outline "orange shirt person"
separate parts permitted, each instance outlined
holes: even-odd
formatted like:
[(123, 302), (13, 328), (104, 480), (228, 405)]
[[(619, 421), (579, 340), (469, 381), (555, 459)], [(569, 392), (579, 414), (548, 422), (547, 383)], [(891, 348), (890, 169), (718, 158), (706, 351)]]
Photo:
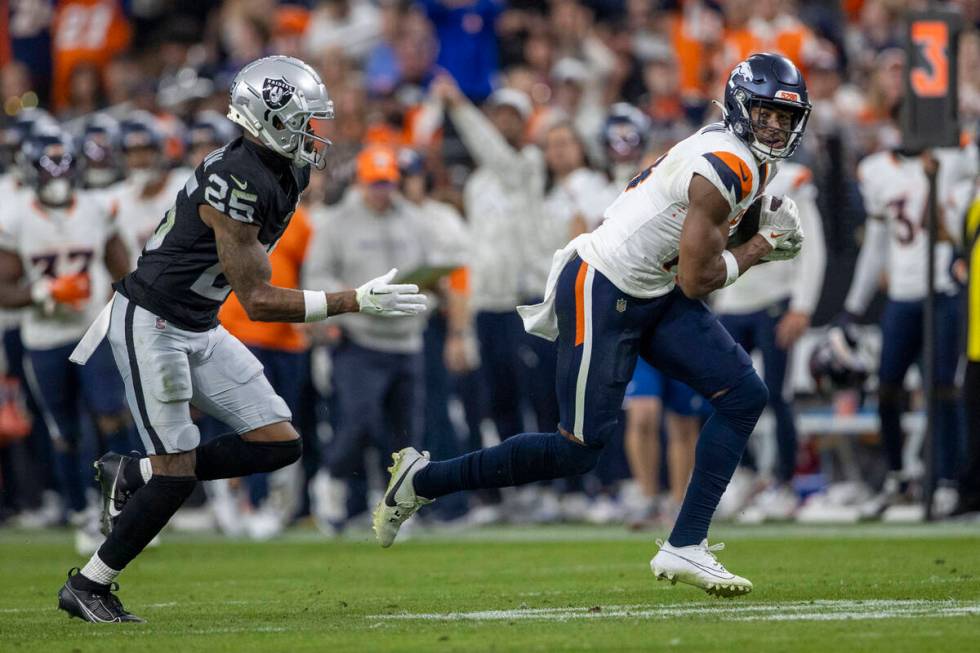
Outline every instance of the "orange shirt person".
[(52, 26), (52, 54), (53, 64), (52, 97), (54, 108), (58, 110), (64, 109), (69, 102), (70, 80), (74, 69), (80, 65), (93, 65), (101, 71), (113, 57), (129, 45), (131, 30), (119, 0), (59, 0)]

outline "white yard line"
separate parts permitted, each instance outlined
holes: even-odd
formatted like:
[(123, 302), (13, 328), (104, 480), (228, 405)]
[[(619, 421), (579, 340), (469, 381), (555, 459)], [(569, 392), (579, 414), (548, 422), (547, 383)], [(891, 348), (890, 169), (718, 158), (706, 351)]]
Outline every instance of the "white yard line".
[(578, 619), (612, 618), (627, 619), (665, 619), (693, 616), (706, 616), (719, 621), (824, 621), (856, 619), (896, 619), (920, 617), (944, 617), (980, 615), (980, 602), (908, 600), (870, 600), (866, 601), (834, 600), (823, 600), (810, 602), (764, 603), (749, 603), (742, 605), (721, 605), (709, 602), (688, 603), (658, 606), (640, 605), (552, 608), (528, 608), (524, 609), (437, 613), (399, 613), (387, 615), (372, 615), (365, 618), (373, 620), (434, 621), (514, 621), (518, 620), (563, 621)]

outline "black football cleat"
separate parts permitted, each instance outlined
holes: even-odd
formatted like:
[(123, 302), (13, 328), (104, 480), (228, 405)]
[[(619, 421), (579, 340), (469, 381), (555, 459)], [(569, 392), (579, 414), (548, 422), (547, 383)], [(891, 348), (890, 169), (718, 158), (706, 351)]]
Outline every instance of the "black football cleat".
[(122, 510), (129, 498), (138, 488), (127, 488), (123, 471), (128, 464), (138, 464), (138, 458), (119, 454), (114, 452), (107, 452), (93, 464), (96, 471), (96, 479), (100, 484), (103, 504), (101, 519), (101, 532), (107, 537), (113, 529)]
[(126, 612), (119, 599), (112, 591), (118, 591), (118, 584), (114, 583), (103, 592), (97, 592), (78, 589), (71, 584), (71, 578), (81, 570), (74, 568), (68, 572), (68, 579), (59, 592), (58, 597), (58, 608), (68, 613), (69, 617), (75, 617), (93, 623), (145, 623), (144, 619)]

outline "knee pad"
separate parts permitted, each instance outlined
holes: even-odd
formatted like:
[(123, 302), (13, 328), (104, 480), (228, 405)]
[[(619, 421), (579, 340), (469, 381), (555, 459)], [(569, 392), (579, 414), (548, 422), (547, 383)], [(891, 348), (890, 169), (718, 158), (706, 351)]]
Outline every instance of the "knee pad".
[(274, 471), (291, 464), (300, 459), (302, 454), (302, 442), (300, 437), (292, 440), (271, 442), (247, 442), (250, 446), (261, 452), (263, 461), (262, 466), (268, 468), (260, 471), (269, 472)]
[(573, 442), (561, 436), (556, 442), (554, 453), (562, 468), (568, 476), (572, 476), (584, 474), (592, 470), (597, 463), (602, 450)]
[(711, 402), (715, 409), (729, 418), (746, 419), (751, 419), (754, 424), (769, 401), (769, 392), (767, 387), (760, 377), (754, 371), (740, 379), (726, 392), (712, 399)]

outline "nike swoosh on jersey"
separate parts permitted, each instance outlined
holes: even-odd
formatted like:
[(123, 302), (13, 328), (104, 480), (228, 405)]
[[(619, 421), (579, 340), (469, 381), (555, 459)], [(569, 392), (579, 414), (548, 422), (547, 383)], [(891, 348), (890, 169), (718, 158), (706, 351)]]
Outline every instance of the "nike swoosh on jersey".
[(745, 164), (740, 157), (730, 152), (722, 151), (717, 151), (701, 154), (715, 170), (723, 186), (733, 192), (737, 202), (740, 202), (752, 192), (752, 178), (751, 171)]
[(241, 190), (245, 190), (248, 186), (247, 182), (244, 182), (240, 180), (235, 176), (234, 175), (230, 175), (230, 176), (235, 183)]

